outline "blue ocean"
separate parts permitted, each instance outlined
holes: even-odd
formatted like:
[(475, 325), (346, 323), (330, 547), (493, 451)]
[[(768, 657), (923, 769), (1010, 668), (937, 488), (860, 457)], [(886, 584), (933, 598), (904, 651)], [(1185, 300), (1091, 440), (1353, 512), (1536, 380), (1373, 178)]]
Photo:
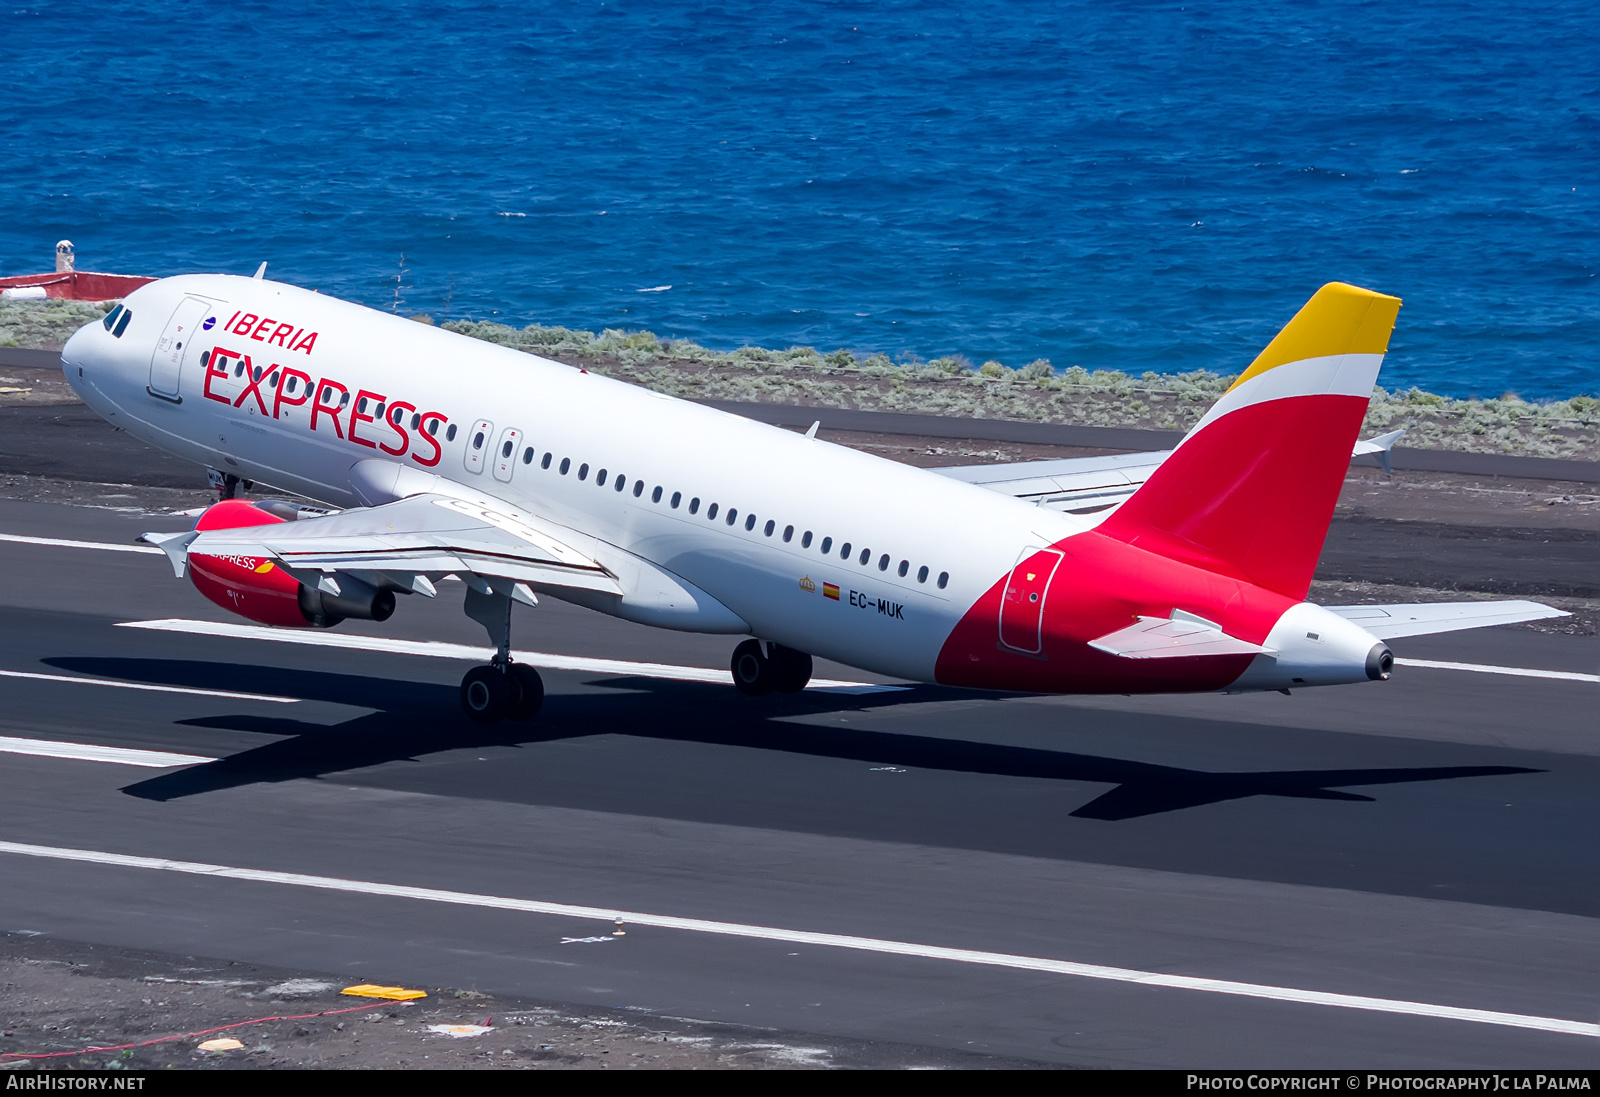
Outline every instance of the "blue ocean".
[(810, 345), (890, 354), (1142, 371), (1239, 370), (1323, 281), (1346, 280), (1405, 298), (1382, 384), (1462, 395), (1556, 398), (1600, 391), (1600, 23), (1589, 2), (1112, 3), (930, 2), (604, 3), (15, 3), (0, 18), (0, 275), (48, 270), (57, 238), (74, 240), (82, 269), (157, 275), (196, 271), (252, 272), (265, 259), (271, 276), (398, 312), (590, 328), (638, 328), (715, 347)]

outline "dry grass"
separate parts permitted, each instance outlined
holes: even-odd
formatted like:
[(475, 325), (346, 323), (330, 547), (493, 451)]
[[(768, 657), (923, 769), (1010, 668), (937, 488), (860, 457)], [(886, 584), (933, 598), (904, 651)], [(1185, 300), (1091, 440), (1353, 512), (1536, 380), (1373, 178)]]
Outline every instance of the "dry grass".
[[(676, 396), (940, 414), (954, 416), (1092, 425), (1188, 429), (1232, 382), (1234, 377), (1205, 372), (1132, 376), (1116, 371), (1055, 370), (1045, 359), (1014, 369), (992, 360), (976, 367), (961, 357), (895, 362), (880, 354), (860, 359), (844, 349), (824, 354), (809, 346), (775, 350), (748, 346), (732, 352), (716, 352), (687, 341), (663, 341), (652, 333), (609, 330), (600, 333), (536, 325), (520, 329), (494, 323), (454, 320), (446, 329), (559, 360), (581, 363), (592, 370)], [(1492, 400), (1459, 400), (1414, 389), (1393, 392), (1375, 388), (1365, 425), (1368, 435), (1407, 428), (1406, 446), (1475, 452), (1600, 459), (1600, 399), (1581, 395), (1565, 401), (1533, 403), (1511, 394)]]
[[(823, 354), (810, 346), (778, 350), (747, 346), (731, 352), (714, 351), (687, 341), (666, 341), (649, 332), (607, 330), (600, 333), (539, 325), (517, 328), (492, 322), (450, 321), (447, 330), (567, 362), (672, 395), (693, 398), (929, 413), (963, 417), (1187, 430), (1234, 379), (1209, 372), (1130, 375), (1115, 371), (1058, 370), (1043, 359), (1013, 369), (993, 360), (977, 366), (959, 357), (895, 362), (882, 354), (860, 358), (845, 349)], [(1600, 402), (1593, 395), (1536, 404), (1509, 393), (1498, 399), (1459, 400), (1414, 389), (1393, 392), (1375, 388), (1366, 423), (1367, 435), (1405, 428), (1408, 447), (1600, 460)], [(0, 300), (0, 346), (58, 348), (79, 326), (103, 317), (105, 308), (80, 302)]]

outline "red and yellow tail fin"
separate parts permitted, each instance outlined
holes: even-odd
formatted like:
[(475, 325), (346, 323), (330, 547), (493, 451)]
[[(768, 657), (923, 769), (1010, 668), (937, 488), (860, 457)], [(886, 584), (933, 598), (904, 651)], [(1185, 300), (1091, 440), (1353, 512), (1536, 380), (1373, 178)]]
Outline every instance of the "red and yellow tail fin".
[(1401, 303), (1399, 299), (1339, 282), (1323, 286), (1277, 335), (1140, 489), (1099, 527), (1102, 533), (1167, 556), (1241, 578), (1296, 599), (1304, 598), (1324, 542), (1331, 517)]

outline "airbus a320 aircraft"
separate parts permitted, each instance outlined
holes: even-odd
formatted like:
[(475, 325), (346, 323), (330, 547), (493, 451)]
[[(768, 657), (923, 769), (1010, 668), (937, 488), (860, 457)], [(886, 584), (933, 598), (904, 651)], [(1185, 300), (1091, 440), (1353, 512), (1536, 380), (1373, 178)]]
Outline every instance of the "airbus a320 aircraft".
[(548, 595), (653, 627), (749, 636), (732, 650), (732, 680), (746, 694), (803, 689), (816, 655), (905, 680), (1001, 690), (1086, 693), (1271, 690), (1388, 679), (1393, 661), (1386, 639), (1562, 615), (1530, 601), (1327, 608), (1304, 601), (1400, 304), (1398, 299), (1336, 282), (1320, 289), (1171, 453), (946, 470), (922, 470), (769, 426), (261, 277), (194, 275), (157, 280), (69, 340), (62, 354), (67, 379), (91, 408), (141, 439), (207, 467), (228, 496), (241, 478), (317, 501), (321, 506), (224, 498), (183, 534), (147, 534), (208, 599), (243, 617), (273, 626), (330, 627), (347, 618), (387, 620), (401, 595), (435, 596), (446, 578), (462, 581), (465, 613), (485, 626), (499, 654), (465, 674), (460, 693), (465, 714), (477, 721), (533, 717), (544, 697), (537, 671), (510, 658), (511, 606)]

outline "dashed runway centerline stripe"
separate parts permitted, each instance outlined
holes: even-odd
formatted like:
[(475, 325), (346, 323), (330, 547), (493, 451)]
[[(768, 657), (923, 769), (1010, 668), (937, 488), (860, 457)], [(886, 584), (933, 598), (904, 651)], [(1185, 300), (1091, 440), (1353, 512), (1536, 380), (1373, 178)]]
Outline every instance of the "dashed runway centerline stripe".
[(1561, 671), (1430, 660), (1395, 658), (1396, 665), (1408, 667), (1453, 670), (1558, 680), (1576, 681), (1600, 684), (1600, 675), (1577, 672)]
[(614, 923), (619, 919), (632, 925), (736, 938), (762, 940), (1034, 972), (1275, 1001), (1600, 1038), (1600, 1024), (1561, 1018), (1242, 982), (901, 941), (681, 917), (602, 907), (519, 899), (491, 895), (84, 850), (0, 841), (0, 852), (37, 858), (236, 880)]
[(91, 542), (66, 539), (38, 537), (10, 534), (0, 534), (0, 542), (10, 542), (43, 546), (86, 549), (160, 555), (163, 551), (158, 547), (149, 545)]
[(136, 766), (150, 768), (171, 768), (217, 761), (213, 757), (109, 746), (0, 736), (0, 753), (5, 753)]
[(252, 700), (279, 703), (296, 703), (300, 698), (244, 692), (132, 682), (103, 678), (5, 670), (0, 670), (0, 677), (108, 687), (142, 691), (171, 693), (239, 700)]

